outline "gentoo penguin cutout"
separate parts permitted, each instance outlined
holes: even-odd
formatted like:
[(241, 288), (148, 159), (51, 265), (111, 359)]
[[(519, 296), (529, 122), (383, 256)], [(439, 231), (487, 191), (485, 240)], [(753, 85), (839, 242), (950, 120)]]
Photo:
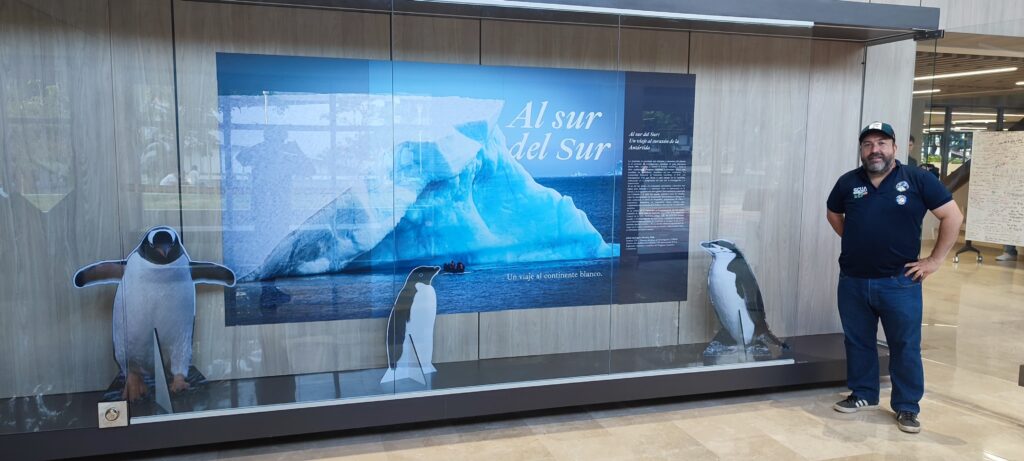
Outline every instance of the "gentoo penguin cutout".
[(424, 375), (437, 372), (432, 363), (434, 329), (437, 307), (436, 292), (430, 283), (442, 268), (435, 266), (421, 266), (414, 269), (409, 275), (396, 300), (388, 321), (387, 339), (388, 369), (382, 378), (381, 383), (392, 382), (407, 378), (425, 384)]
[(770, 330), (766, 322), (766, 316), (762, 297), (755, 277), (741, 252), (734, 243), (726, 240), (701, 242), (702, 247), (713, 257), (708, 277), (709, 294), (718, 318), (723, 327), (713, 340), (727, 346), (742, 344), (746, 347), (757, 346), (766, 349), (770, 343), (788, 350), (787, 345), (776, 337)]
[(235, 282), (235, 274), (228, 268), (215, 263), (191, 261), (176, 231), (170, 227), (160, 226), (149, 230), (139, 245), (123, 260), (98, 262), (80, 269), (74, 276), (73, 284), (79, 288), (101, 284), (118, 284), (113, 307), (113, 341), (115, 358), (125, 379), (124, 399), (136, 400), (148, 391), (141, 376), (151, 374), (154, 367), (152, 344), (154, 328), (159, 335), (163, 357), (168, 358), (173, 378), (170, 389), (173, 393), (189, 388), (186, 378), (192, 359), (192, 338), (195, 315), (195, 284), (214, 284), (231, 287)]

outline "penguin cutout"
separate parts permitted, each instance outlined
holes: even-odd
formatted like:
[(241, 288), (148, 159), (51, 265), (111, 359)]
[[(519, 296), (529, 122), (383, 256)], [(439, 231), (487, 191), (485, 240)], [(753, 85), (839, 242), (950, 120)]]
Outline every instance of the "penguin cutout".
[(163, 356), (169, 360), (173, 380), (170, 387), (171, 392), (179, 392), (190, 387), (186, 380), (192, 359), (192, 338), (195, 316), (195, 284), (210, 284), (234, 287), (235, 275), (231, 269), (215, 263), (191, 261), (176, 231), (171, 227), (160, 226), (150, 229), (137, 247), (123, 260), (98, 262), (82, 268), (74, 274), (73, 284), (79, 288), (102, 284), (118, 284), (113, 307), (113, 339), (115, 359), (125, 380), (123, 397), (134, 401), (149, 391), (142, 378), (154, 371), (153, 330), (159, 334)]
[(381, 380), (381, 384), (411, 378), (425, 385), (424, 375), (436, 372), (436, 368), (432, 364), (432, 358), (434, 327), (437, 309), (437, 297), (431, 282), (441, 269), (437, 266), (419, 266), (411, 272), (399, 294), (389, 317), (386, 343), (388, 358), (388, 368)]
[(743, 255), (733, 242), (727, 240), (701, 241), (701, 245), (713, 258), (708, 276), (708, 286), (709, 294), (717, 316), (723, 328), (713, 340), (726, 345), (760, 346), (765, 351), (770, 343), (788, 350), (787, 345), (773, 334), (767, 324), (763, 300), (755, 277)]

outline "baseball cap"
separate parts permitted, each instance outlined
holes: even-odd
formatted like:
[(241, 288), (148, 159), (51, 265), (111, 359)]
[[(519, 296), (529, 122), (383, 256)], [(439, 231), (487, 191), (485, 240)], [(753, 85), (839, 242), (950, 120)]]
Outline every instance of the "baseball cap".
[(859, 141), (863, 141), (864, 137), (869, 134), (876, 132), (895, 140), (895, 134), (893, 128), (890, 124), (878, 121), (875, 121), (864, 127), (859, 136)]

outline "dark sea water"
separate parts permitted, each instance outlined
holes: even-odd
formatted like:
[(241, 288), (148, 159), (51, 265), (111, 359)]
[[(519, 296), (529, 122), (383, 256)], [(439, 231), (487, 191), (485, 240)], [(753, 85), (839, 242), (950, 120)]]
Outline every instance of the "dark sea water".
[[(438, 297), (438, 314), (497, 311), (511, 309), (610, 304), (612, 296), (612, 269), (617, 259), (569, 261), (491, 266), (475, 266), (463, 274), (437, 274), (432, 283)], [(226, 325), (244, 325), (387, 317), (408, 274), (404, 271), (396, 274), (361, 273), (280, 279), (273, 281), (240, 283), (233, 289), (226, 290)]]

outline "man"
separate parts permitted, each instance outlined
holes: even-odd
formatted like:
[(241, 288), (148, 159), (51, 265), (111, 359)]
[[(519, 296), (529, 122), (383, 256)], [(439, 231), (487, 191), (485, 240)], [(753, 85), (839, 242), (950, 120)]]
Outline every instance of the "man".
[[(891, 406), (895, 413), (898, 427), (905, 432), (916, 433), (921, 431), (917, 416), (924, 387), (924, 380), (920, 349), (922, 309), (921, 282), (938, 269), (957, 238), (963, 218), (949, 191), (933, 176), (922, 169), (906, 167), (896, 160), (895, 134), (891, 125), (875, 121), (863, 129), (859, 137), (861, 167), (840, 176), (827, 201), (827, 220), (842, 240), (838, 289), (838, 307), (844, 331), (847, 362), (847, 382), (852, 394), (832, 407), (837, 411), (848, 413), (877, 406), (879, 402), (879, 367), (876, 347), (877, 323), (881, 320), (890, 352)], [(922, 219), (928, 209), (940, 220), (939, 232), (935, 247), (928, 257), (919, 260)]]

